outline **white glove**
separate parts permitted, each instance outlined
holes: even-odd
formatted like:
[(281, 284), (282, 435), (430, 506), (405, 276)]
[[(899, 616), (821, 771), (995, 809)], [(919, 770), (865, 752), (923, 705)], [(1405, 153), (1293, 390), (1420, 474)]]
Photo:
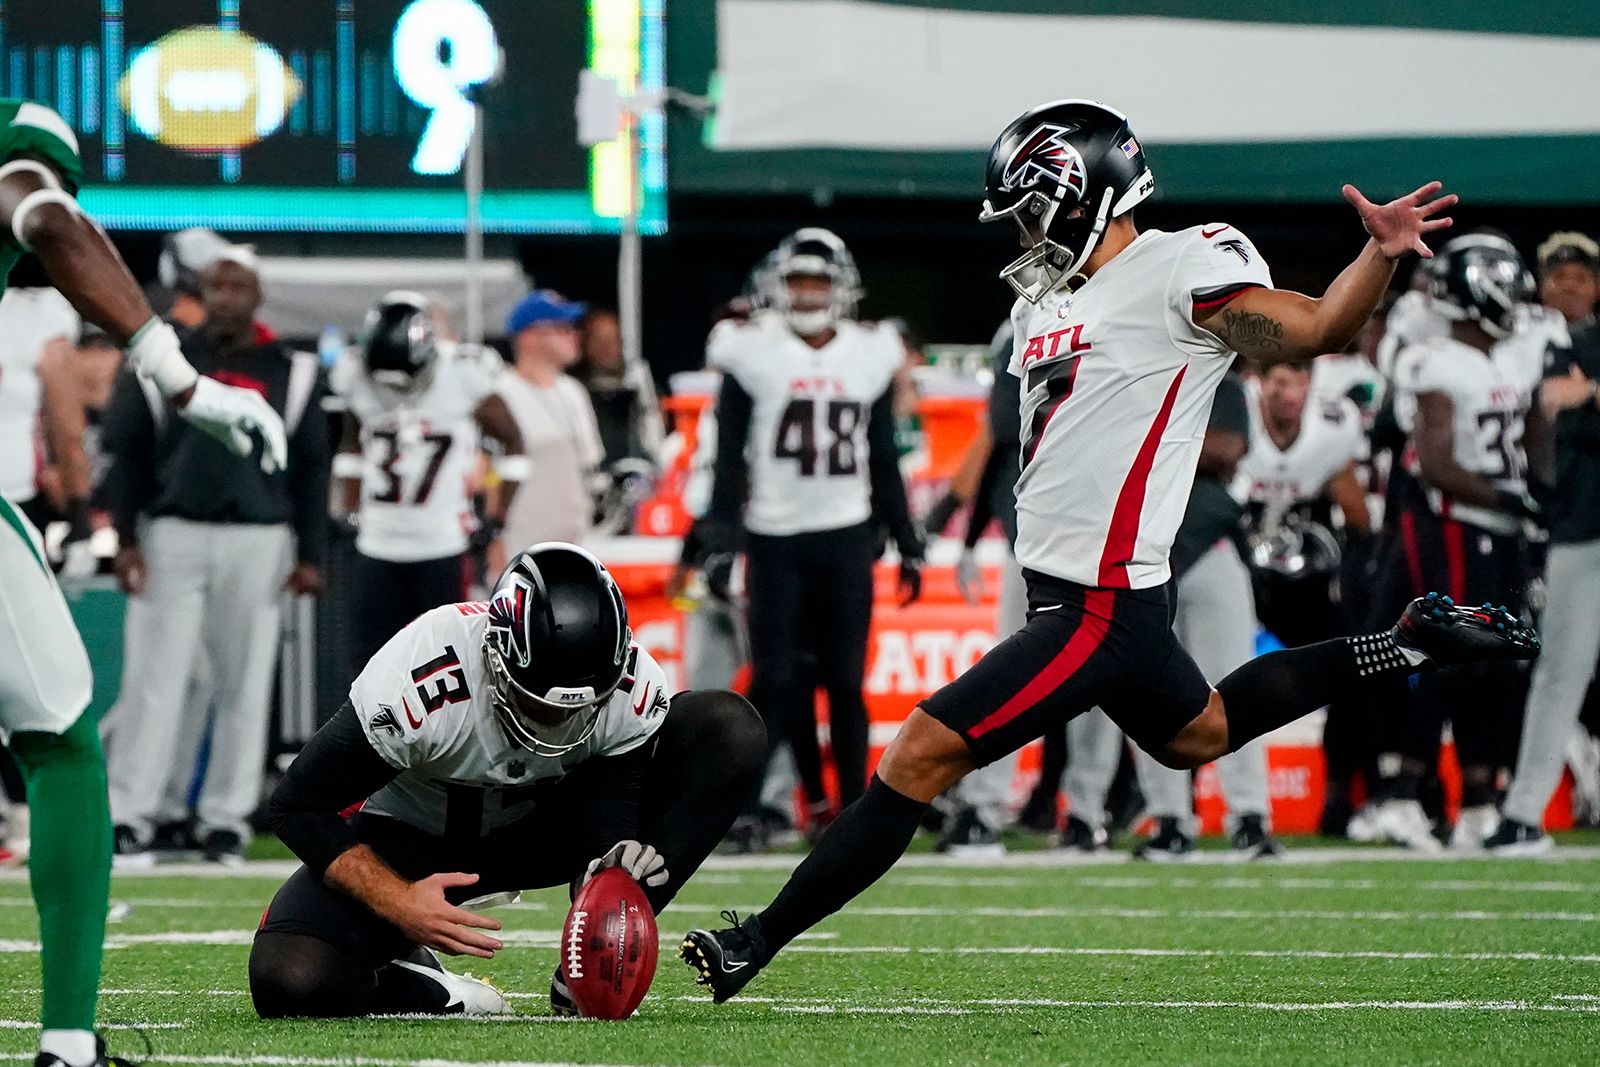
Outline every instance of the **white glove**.
[(254, 436), (260, 436), (263, 446), (260, 458), (261, 469), (268, 475), (283, 469), (287, 462), (287, 439), (281, 417), (260, 394), (252, 390), (229, 386), (208, 377), (199, 377), (194, 383), (189, 401), (180, 411), (181, 416), (199, 429), (221, 442), (238, 456), (250, 456), (254, 448)]
[(665, 884), (669, 876), (665, 863), (654, 847), (634, 840), (624, 840), (617, 843), (604, 855), (591, 861), (580, 884), (580, 888), (601, 871), (608, 868), (619, 867), (626, 871), (640, 885), (659, 886)]
[(57, 578), (69, 584), (84, 581), (96, 574), (100, 563), (89, 539), (82, 539), (64, 543), (61, 552), (62, 566)]
[(955, 570), (955, 578), (958, 590), (969, 605), (978, 605), (984, 590), (981, 572), (974, 549), (965, 547), (958, 560)]
[(154, 316), (135, 333), (125, 349), (130, 364), (135, 371), (153, 381), (164, 396), (173, 397), (180, 394), (195, 384), (198, 374), (182, 353), (179, 340), (171, 325)]

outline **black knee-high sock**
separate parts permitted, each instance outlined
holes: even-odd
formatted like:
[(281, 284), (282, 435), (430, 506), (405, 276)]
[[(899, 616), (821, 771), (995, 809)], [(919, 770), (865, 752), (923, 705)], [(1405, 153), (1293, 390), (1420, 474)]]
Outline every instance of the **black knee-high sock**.
[(811, 853), (795, 871), (771, 905), (758, 916), (769, 958), (795, 937), (839, 909), (885, 874), (905, 852), (928, 805), (899, 793), (874, 776), (861, 798), (842, 812)]
[(1270, 653), (1250, 661), (1224, 678), (1215, 686), (1223, 698), (1227, 718), (1229, 751), (1235, 751), (1255, 738), (1299, 718), (1337, 699), (1347, 698), (1370, 679), (1422, 671), (1396, 644), (1390, 633), (1336, 639)]

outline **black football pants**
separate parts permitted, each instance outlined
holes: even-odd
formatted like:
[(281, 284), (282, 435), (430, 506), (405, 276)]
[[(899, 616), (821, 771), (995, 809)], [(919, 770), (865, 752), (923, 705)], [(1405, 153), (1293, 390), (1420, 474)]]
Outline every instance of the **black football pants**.
[[(851, 804), (865, 788), (868, 747), (868, 721), (863, 689), (873, 602), (873, 567), (877, 553), (870, 523), (840, 529), (776, 537), (751, 534), (747, 546), (747, 614), (752, 663), (751, 700), (767, 726), (769, 752), (789, 736), (797, 723), (812, 720), (814, 704), (813, 684), (821, 684), (828, 696), (831, 745), (839, 781), (842, 807)], [(807, 653), (815, 666), (806, 668)]]

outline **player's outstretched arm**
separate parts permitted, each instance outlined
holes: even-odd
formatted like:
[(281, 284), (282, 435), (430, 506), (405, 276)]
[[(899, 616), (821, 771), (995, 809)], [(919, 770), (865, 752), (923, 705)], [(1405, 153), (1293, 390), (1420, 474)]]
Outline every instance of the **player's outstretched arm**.
[(6, 162), (0, 181), (0, 221), (22, 246), (38, 255), (51, 281), (83, 318), (103, 329), (125, 347), (131, 364), (174, 400), (185, 418), (239, 454), (250, 455), (257, 435), (263, 440), (262, 467), (270, 473), (285, 467), (288, 447), (281, 418), (259, 394), (201, 378), (183, 355), (173, 329), (153, 314), (139, 286), (101, 228), (84, 214), (49, 165), (24, 156)]
[(1372, 204), (1352, 185), (1343, 186), (1343, 195), (1357, 210), (1370, 239), (1356, 259), (1335, 280), (1320, 299), (1284, 290), (1249, 289), (1227, 304), (1194, 321), (1215, 334), (1238, 353), (1260, 363), (1282, 362), (1342, 351), (1376, 309), (1391, 280), (1398, 260), (1413, 251), (1426, 259), (1432, 256), (1424, 240), (1425, 235), (1451, 226), (1452, 219), (1438, 214), (1458, 202), (1454, 194), (1435, 197), (1442, 185), (1432, 181), (1407, 195), (1383, 205)]

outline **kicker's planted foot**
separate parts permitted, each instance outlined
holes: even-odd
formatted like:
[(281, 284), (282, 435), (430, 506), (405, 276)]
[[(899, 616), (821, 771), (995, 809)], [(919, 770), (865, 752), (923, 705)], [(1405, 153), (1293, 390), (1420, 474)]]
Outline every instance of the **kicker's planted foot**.
[(723, 1003), (739, 993), (767, 962), (766, 944), (760, 932), (759, 918), (752, 917), (741, 920), (735, 912), (724, 911), (721, 916), (733, 925), (729, 928), (713, 931), (701, 929), (690, 930), (681, 945), (679, 955), (696, 973), (696, 983), (711, 988), (715, 1003)]

